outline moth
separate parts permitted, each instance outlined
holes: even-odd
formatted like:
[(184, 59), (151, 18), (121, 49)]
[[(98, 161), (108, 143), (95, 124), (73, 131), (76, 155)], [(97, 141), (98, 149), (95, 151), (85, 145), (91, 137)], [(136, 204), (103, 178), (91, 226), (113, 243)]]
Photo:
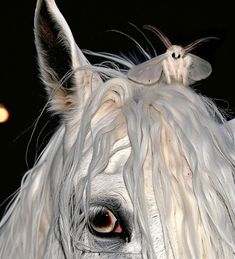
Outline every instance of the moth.
[(212, 70), (210, 63), (203, 59), (197, 56), (190, 53), (189, 52), (201, 43), (211, 39), (218, 39), (214, 37), (208, 37), (199, 39), (184, 47), (173, 45), (170, 41), (161, 31), (154, 27), (150, 26), (145, 26), (145, 28), (149, 29), (155, 32), (166, 47), (167, 49), (165, 53), (160, 55), (140, 64), (135, 66), (128, 71), (127, 76), (129, 79), (137, 83), (145, 85), (149, 85), (154, 84), (161, 80), (165, 80), (169, 85), (173, 81), (175, 81), (187, 85), (206, 78), (211, 74)]

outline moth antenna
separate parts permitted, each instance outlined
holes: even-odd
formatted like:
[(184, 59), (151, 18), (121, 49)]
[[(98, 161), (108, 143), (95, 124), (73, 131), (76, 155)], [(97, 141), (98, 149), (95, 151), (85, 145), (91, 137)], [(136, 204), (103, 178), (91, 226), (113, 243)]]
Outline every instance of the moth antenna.
[(125, 33), (121, 31), (113, 29), (109, 30), (106, 31), (110, 32), (115, 32), (120, 34), (123, 35), (128, 38), (135, 43), (138, 48), (143, 55), (149, 59), (151, 59), (150, 55), (145, 51), (143, 47), (141, 47), (141, 45), (136, 41), (138, 40), (136, 40), (132, 37)]
[(143, 31), (139, 29), (136, 25), (130, 22), (128, 23), (137, 30), (144, 38), (150, 46), (153, 51), (155, 56), (157, 56), (156, 50), (155, 49), (152, 44), (148, 38), (144, 33)]
[(215, 40), (213, 39), (219, 40), (219, 38), (215, 37), (204, 37), (206, 38), (201, 38), (197, 40), (196, 40), (188, 45), (184, 48), (185, 53), (189, 53), (190, 51), (194, 49), (198, 46), (204, 42), (211, 40)]
[(168, 48), (171, 46), (172, 46), (172, 44), (166, 35), (165, 35), (158, 29), (157, 28), (150, 25), (144, 25), (143, 28), (151, 31), (155, 33), (163, 43), (167, 49)]

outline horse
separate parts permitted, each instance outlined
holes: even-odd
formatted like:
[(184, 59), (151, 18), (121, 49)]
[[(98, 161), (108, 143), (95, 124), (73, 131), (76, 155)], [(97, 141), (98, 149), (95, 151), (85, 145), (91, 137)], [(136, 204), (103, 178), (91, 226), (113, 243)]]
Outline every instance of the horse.
[(227, 121), (222, 113), (211, 99), (196, 92), (192, 87), (173, 80), (167, 83), (163, 80), (147, 86), (129, 79), (126, 72), (135, 65), (131, 60), (111, 54), (104, 55), (115, 64), (122, 64), (126, 69), (117, 66), (91, 65), (82, 51), (76, 44), (69, 26), (53, 0), (38, 0), (35, 15), (35, 41), (41, 78), (47, 92), (49, 110), (60, 117), (60, 124), (33, 166), (24, 176), (19, 190), (10, 204), (0, 223), (0, 259), (17, 259), (128, 258), (138, 259), (169, 258), (186, 259), (211, 258), (230, 259), (235, 258), (235, 120)]

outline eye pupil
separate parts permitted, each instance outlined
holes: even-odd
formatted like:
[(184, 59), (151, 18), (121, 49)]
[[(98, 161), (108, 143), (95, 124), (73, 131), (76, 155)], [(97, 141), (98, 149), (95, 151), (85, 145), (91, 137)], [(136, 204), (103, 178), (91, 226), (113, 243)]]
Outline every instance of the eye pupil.
[(93, 211), (93, 213), (91, 213), (89, 220), (91, 229), (96, 232), (99, 233), (110, 233), (114, 231), (115, 231), (115, 229), (117, 221), (116, 217), (114, 216), (112, 212), (105, 208), (98, 208), (98, 209)]
[(129, 242), (130, 238), (130, 232), (125, 221), (123, 221), (119, 214), (115, 215), (114, 214), (111, 210), (105, 207), (101, 206), (93, 206), (89, 208), (88, 223), (87, 221), (88, 230), (94, 235), (100, 237), (106, 237), (110, 238), (114, 237), (118, 237), (124, 240)]
[(94, 226), (101, 227), (106, 227), (111, 225), (109, 224), (112, 224), (110, 215), (109, 214), (107, 211), (100, 211), (93, 220), (92, 223)]

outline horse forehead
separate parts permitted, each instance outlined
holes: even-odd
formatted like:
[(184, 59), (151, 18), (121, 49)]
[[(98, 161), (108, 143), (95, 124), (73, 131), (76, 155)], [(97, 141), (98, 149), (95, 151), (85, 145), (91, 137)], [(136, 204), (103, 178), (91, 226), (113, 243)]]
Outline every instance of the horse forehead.
[[(125, 171), (125, 165), (131, 153), (131, 147), (127, 145), (129, 144), (129, 139), (126, 137), (117, 142), (113, 148), (114, 150), (124, 146), (127, 146), (114, 154), (110, 159), (108, 165), (104, 171), (96, 176), (92, 181), (92, 196), (102, 195), (105, 193), (111, 195), (117, 195), (126, 202), (130, 203), (129, 196), (127, 192), (124, 180), (124, 174), (128, 172)], [(155, 201), (152, 183), (152, 160), (149, 153), (146, 157), (143, 168), (145, 192), (146, 199), (150, 201), (150, 202)]]
[(130, 205), (130, 201), (128, 196), (123, 178), (124, 171), (124, 166), (130, 155), (131, 151), (131, 147), (128, 146), (129, 142), (128, 138), (124, 138), (118, 141), (117, 141), (112, 150), (119, 150), (112, 155), (106, 168), (103, 172), (94, 177), (91, 182), (93, 187), (91, 188), (92, 192), (91, 196), (93, 197), (106, 195), (113, 196), (119, 196), (117, 197)]

